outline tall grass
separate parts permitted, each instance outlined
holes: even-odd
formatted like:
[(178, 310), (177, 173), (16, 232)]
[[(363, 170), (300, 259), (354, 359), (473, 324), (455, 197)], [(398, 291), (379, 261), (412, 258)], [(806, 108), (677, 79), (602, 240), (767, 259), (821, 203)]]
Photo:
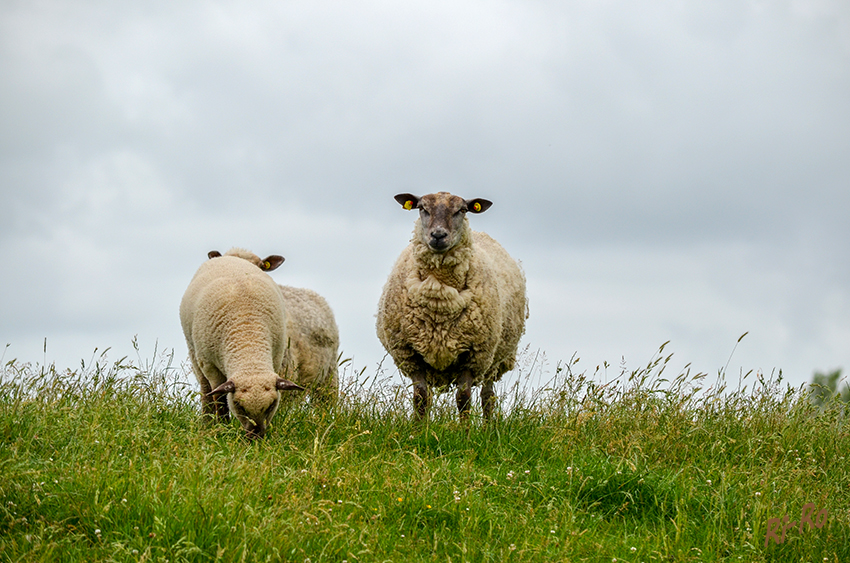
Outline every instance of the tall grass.
[[(104, 354), (72, 371), (10, 360), (0, 372), (0, 561), (350, 561), (850, 561), (850, 441), (845, 416), (839, 408), (816, 409), (802, 392), (783, 385), (780, 376), (746, 373), (730, 388), (724, 372), (713, 378), (686, 370), (667, 378), (670, 357), (661, 349), (646, 366), (606, 380), (599, 374), (576, 373), (574, 360), (556, 365), (546, 385), (531, 387), (528, 380), (543, 373), (541, 358), (526, 352), (516, 373), (500, 387), (500, 417), (486, 426), (475, 412), (468, 427), (458, 421), (451, 395), (436, 401), (430, 423), (418, 427), (410, 418), (410, 390), (391, 384), (383, 367), (371, 376), (344, 362), (342, 400), (330, 409), (295, 404), (278, 413), (265, 441), (247, 442), (237, 425), (208, 425), (200, 421), (196, 387), (166, 353), (151, 360), (108, 362)], [(807, 502), (828, 511), (822, 528), (789, 528), (782, 543), (764, 542), (771, 518), (797, 520)]]

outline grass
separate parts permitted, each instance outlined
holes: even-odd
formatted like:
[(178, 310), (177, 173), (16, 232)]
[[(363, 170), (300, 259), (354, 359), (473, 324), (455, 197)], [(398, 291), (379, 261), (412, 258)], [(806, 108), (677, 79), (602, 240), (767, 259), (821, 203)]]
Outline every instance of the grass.
[[(227, 562), (284, 561), (618, 561), (850, 561), (850, 434), (840, 405), (816, 409), (800, 391), (782, 386), (781, 379), (749, 373), (731, 390), (722, 373), (715, 381), (687, 370), (668, 381), (663, 347), (648, 365), (601, 384), (598, 374), (573, 373), (574, 363), (560, 364), (548, 385), (530, 391), (527, 378), (533, 358), (526, 354), (522, 369), (501, 389), (502, 411), (498, 421), (486, 426), (475, 413), (468, 428), (458, 421), (448, 394), (436, 402), (430, 423), (419, 428), (410, 421), (410, 390), (388, 384), (381, 369), (365, 383), (346, 365), (343, 399), (330, 409), (296, 405), (279, 412), (265, 441), (248, 442), (236, 426), (209, 426), (199, 419), (195, 383), (165, 355), (148, 362), (108, 361), (102, 356), (74, 371), (10, 361), (0, 371), (0, 562), (63, 561)], [(798, 519), (807, 502), (827, 511), (827, 522), (820, 528), (788, 529), (783, 543), (764, 542), (772, 518)]]

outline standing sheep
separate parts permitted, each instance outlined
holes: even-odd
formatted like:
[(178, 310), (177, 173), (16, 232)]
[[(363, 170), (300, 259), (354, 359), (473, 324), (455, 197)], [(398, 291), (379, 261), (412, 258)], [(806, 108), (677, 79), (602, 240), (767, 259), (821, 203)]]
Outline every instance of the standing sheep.
[(413, 381), (415, 413), (420, 420), (426, 417), (431, 401), (431, 387), (444, 388), (452, 384), (457, 386), (456, 401), (461, 417), (467, 419), (472, 386), (481, 384), (481, 404), (485, 419), (490, 419), (496, 398), (492, 385), (514, 366), (519, 340), (523, 333), (527, 312), (525, 278), (517, 262), (493, 239), (485, 233), (471, 231), (466, 214), (485, 212), (493, 203), (483, 199), (466, 200), (445, 192), (418, 197), (407, 193), (394, 196), (404, 209), (419, 209), (419, 214), (410, 244), (402, 251), (385, 285), (379, 302), (376, 327), (378, 337), (402, 373)]
[(202, 412), (207, 415), (215, 415), (219, 420), (226, 421), (232, 411), (251, 439), (263, 437), (280, 401), (280, 391), (303, 390), (302, 386), (281, 377), (287, 339), (284, 303), (279, 287), (264, 270), (273, 270), (283, 262), (283, 257), (274, 255), (260, 262), (260, 269), (235, 251), (223, 256), (214, 251), (208, 254), (211, 259), (200, 266), (181, 300), (180, 316), (192, 366), (201, 388)]

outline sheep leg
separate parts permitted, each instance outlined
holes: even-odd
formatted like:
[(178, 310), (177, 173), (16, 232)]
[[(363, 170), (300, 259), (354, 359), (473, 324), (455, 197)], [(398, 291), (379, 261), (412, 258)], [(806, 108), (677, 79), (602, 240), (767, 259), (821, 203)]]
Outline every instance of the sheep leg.
[(414, 396), (413, 398), (415, 414), (418, 421), (424, 420), (428, 416), (431, 400), (431, 396), (429, 387), (425, 381), (424, 377), (421, 373), (415, 375), (413, 378), (413, 388)]
[(457, 381), (457, 387), (456, 398), (458, 411), (462, 420), (468, 420), (471, 400), (472, 378), (471, 372), (465, 369), (461, 374)]
[(209, 395), (213, 388), (211, 381), (225, 381), (225, 376), (213, 366), (208, 366), (210, 373), (210, 378), (205, 375), (201, 368), (196, 368), (196, 374), (199, 373), (197, 378), (200, 384), (201, 392), (202, 414), (210, 418), (214, 417), (216, 421), (225, 422), (229, 421), (229, 411), (226, 394), (218, 395)]
[(211, 386), (206, 381), (201, 386), (202, 414), (206, 417), (222, 422), (227, 422), (229, 419), (229, 410), (227, 402), (226, 395), (212, 396), (208, 394), (211, 390)]
[(201, 399), (202, 413), (205, 417), (215, 415), (216, 411), (214, 402), (214, 398), (209, 395), (209, 394), (212, 389), (208, 381), (205, 377), (197, 377), (200, 385), (200, 395)]
[(492, 416), (492, 412), (496, 402), (496, 396), (493, 387), (493, 382), (488, 380), (483, 383), (481, 391), (481, 403), (484, 419), (488, 422)]
[(226, 423), (230, 420), (230, 415), (229, 408), (227, 402), (227, 394), (223, 394), (214, 398), (213, 400), (215, 411), (215, 415), (217, 420), (221, 422)]
[(212, 418), (217, 416), (219, 412), (219, 408), (217, 404), (216, 398), (210, 395), (212, 387), (207, 379), (198, 368), (195, 368), (197, 379), (199, 383), (202, 412), (203, 417), (212, 419)]

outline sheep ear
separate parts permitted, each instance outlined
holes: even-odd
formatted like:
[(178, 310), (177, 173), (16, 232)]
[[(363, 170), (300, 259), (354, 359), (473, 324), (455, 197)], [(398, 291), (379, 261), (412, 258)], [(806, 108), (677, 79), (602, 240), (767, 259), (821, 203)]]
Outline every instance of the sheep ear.
[(478, 198), (474, 199), (465, 201), (468, 211), (474, 213), (481, 213), (487, 210), (492, 206), (492, 202), (485, 199)]
[(208, 393), (211, 396), (235, 392), (235, 385), (232, 380), (228, 380), (223, 383)]
[(276, 382), (276, 387), (278, 390), (285, 391), (305, 390), (305, 388), (295, 383), (285, 379), (279, 377)]
[(265, 271), (270, 271), (274, 270), (280, 266), (284, 262), (285, 258), (279, 255), (270, 255), (262, 261), (261, 268)]
[(404, 193), (406, 194), (399, 194), (393, 197), (404, 209), (409, 210), (416, 208), (418, 204), (420, 198), (411, 194)]
[(208, 258), (210, 259), (214, 258), (221, 257), (221, 253), (220, 252), (216, 250), (213, 250), (208, 253)]

